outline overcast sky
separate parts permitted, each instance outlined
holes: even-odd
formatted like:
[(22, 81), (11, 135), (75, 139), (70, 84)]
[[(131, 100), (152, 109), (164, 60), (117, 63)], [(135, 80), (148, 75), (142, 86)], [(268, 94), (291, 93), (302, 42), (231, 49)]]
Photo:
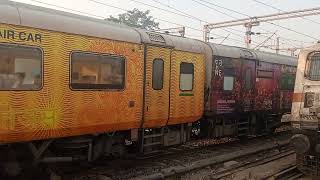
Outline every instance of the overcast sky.
[[(89, 0), (15, 0), (15, 1), (72, 12), (68, 9), (76, 10), (72, 13), (82, 14), (80, 12), (91, 14), (91, 16), (95, 15), (98, 18), (108, 17), (111, 15), (115, 16), (120, 13), (137, 8), (141, 10), (150, 10), (151, 14), (160, 25), (161, 28), (169, 28), (178, 27), (181, 25), (186, 26), (186, 35), (193, 38), (202, 39), (203, 35), (201, 31), (206, 22), (216, 23), (237, 18), (246, 18), (246, 16), (239, 14), (240, 13), (251, 16), (258, 16), (280, 12), (279, 11), (252, 0), (147, 0), (93, 0), (97, 2)], [(259, 27), (254, 27), (252, 32), (259, 32), (264, 34), (253, 36), (253, 48), (265, 41), (269, 35), (273, 37), (263, 45), (275, 47), (276, 37), (280, 37), (280, 48), (285, 49), (309, 46), (316, 42), (320, 37), (320, 15), (301, 18), (291, 19), (272, 22), (285, 28), (282, 28), (266, 23), (261, 24)], [(212, 42), (238, 46), (245, 46), (244, 39), (245, 28), (242, 25), (237, 27), (218, 29), (212, 32), (217, 35), (212, 35)], [(257, 0), (277, 8), (284, 11), (288, 11), (320, 7), (320, 0)], [(173, 13), (183, 14), (181, 12), (193, 16), (189, 18), (181, 16)], [(239, 13), (236, 13), (213, 5), (213, 4), (228, 8)], [(285, 29), (289, 29), (299, 32), (297, 33)], [(175, 13), (168, 12), (164, 10), (168, 10)], [(96, 2), (104, 3), (105, 5), (97, 3)], [(273, 32), (277, 34), (272, 36)], [(228, 37), (226, 40), (222, 37)]]

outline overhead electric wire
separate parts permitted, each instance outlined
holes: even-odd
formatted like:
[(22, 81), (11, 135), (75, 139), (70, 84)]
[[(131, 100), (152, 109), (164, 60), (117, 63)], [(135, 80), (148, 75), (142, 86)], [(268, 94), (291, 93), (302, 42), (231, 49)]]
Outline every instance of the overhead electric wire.
[(201, 22), (202, 21), (198, 18), (192, 17), (194, 16), (185, 15), (185, 13), (183, 13), (183, 14), (172, 11), (166, 9), (160, 8), (156, 6), (151, 5), (137, 0), (128, 0), (134, 2), (150, 7), (154, 8), (158, 10), (164, 11), (169, 13), (181, 16), (187, 18), (193, 19)]
[[(217, 4), (204, 0), (200, 0), (198, 1), (204, 2), (208, 4), (212, 5), (216, 7), (218, 7), (222, 9), (226, 9), (225, 10), (233, 12), (244, 16), (250, 17), (249, 15), (239, 12), (229, 8), (227, 8)], [(224, 14), (230, 17), (237, 19), (237, 17), (235, 17), (223, 12), (222, 14)], [(220, 12), (221, 14), (221, 11), (217, 11)], [(196, 0), (192, 0), (194, 1)]]
[[(286, 13), (287, 12), (283, 10), (271, 5), (261, 1), (257, 0), (252, 0), (255, 2), (271, 8), (279, 11), (282, 12)], [(314, 23), (320, 25), (320, 23), (316, 21), (303, 17), (300, 17), (300, 18)], [(297, 14), (299, 14), (298, 12)]]
[[(237, 19), (236, 18), (236, 17), (230, 15), (224, 12), (212, 7), (205, 4), (196, 0), (191, 0), (199, 4), (201, 4), (201, 5), (211, 9), (215, 11), (225, 15), (229, 17)], [(201, 1), (203, 0), (199, 0)]]
[[(189, 26), (177, 23), (162, 19), (158, 18), (153, 18), (158, 20), (161, 21), (166, 22), (172, 24), (180, 26), (183, 26), (190, 29), (204, 33), (202, 32), (204, 31), (190, 26)], [(105, 6), (113, 7), (115, 6), (109, 6), (109, 4), (104, 3), (94, 0), (88, 0), (90, 1), (98, 3)], [(244, 43), (242, 41), (235, 39), (229, 37), (228, 39), (230, 39), (232, 41)], [(224, 38), (226, 36), (220, 36), (222, 35), (213, 34), (216, 36)], [(153, 5), (145, 4), (147, 3), (142, 3), (151, 7)], [(202, 22), (207, 22), (204, 20), (202, 20)], [(135, 0), (130, 0), (133, 1), (137, 1)], [(128, 11), (130, 10), (126, 10), (124, 11)], [(190, 16), (193, 16), (191, 15), (187, 14)], [(193, 18), (196, 19), (196, 17)], [(154, 5), (153, 7), (155, 7)]]
[[(201, 22), (209, 23), (208, 21), (201, 19), (189, 14), (177, 9), (178, 8), (174, 8), (166, 4), (156, 0), (151, 0), (157, 3), (163, 5), (161, 6), (169, 7), (169, 8), (174, 10), (178, 12), (180, 12), (184, 14), (184, 18), (185, 17), (191, 18), (197, 20)], [(173, 11), (169, 11), (165, 9), (161, 8), (145, 3), (135, 0), (129, 0), (140, 4), (142, 4), (146, 6), (162, 10), (162, 11), (166, 11), (170, 13)], [(225, 31), (233, 34), (242, 38), (244, 36), (236, 34), (230, 31), (228, 31), (224, 29), (223, 30)], [(176, 14), (175, 12), (174, 14)]]
[[(105, 6), (114, 8), (122, 10), (127, 12), (130, 11), (130, 10), (117, 7), (118, 6), (114, 6), (109, 4), (94, 0), (87, 0), (104, 6)], [(185, 26), (178, 23), (171, 22), (163, 19), (157, 18), (153, 18), (158, 20), (161, 21), (166, 22), (172, 24), (179, 25), (177, 26), (182, 26), (198, 31), (203, 32), (203, 30), (200, 30), (189, 26)]]
[[(161, 21), (172, 24), (179, 26), (183, 26), (187, 28), (191, 29), (195, 31), (202, 32), (203, 34), (203, 30), (192, 27), (185, 25), (173, 22), (166, 20), (155, 18), (156, 19), (160, 21)], [(242, 41), (237, 39), (231, 38), (229, 37), (228, 39), (232, 41), (237, 42), (243, 43)], [(221, 35), (215, 34), (213, 32), (213, 35), (221, 38), (225, 38), (226, 37)]]
[[(77, 13), (84, 15), (85, 15), (97, 18), (103, 20), (107, 19), (106, 17), (93, 14), (89, 13), (83, 11), (75, 10), (61, 6), (55, 5), (56, 4), (47, 3), (36, 0), (30, 0), (30, 1), (45, 5), (54, 7)], [(105, 6), (106, 6), (120, 10), (128, 12), (129, 10), (122, 8), (107, 4), (99, 2), (99, 1), (92, 0), (88, 0)], [(157, 18), (154, 19), (158, 19), (160, 21), (164, 21), (169, 23), (168, 21)], [(197, 30), (203, 32), (202, 30), (196, 29), (194, 27), (194, 30)], [(170, 22), (170, 24), (175, 24), (172, 22)], [(189, 27), (187, 28), (191, 28), (193, 27)]]
[(296, 33), (310, 38), (315, 40), (319, 40), (319, 39), (304, 33), (299, 32), (295, 30), (288, 28), (284, 26), (281, 26), (281, 25), (270, 22), (267, 22), (267, 23), (280, 27), (289, 31), (295, 32)]
[[(241, 13), (239, 13), (231, 9), (222, 7), (223, 6), (219, 6), (215, 4), (211, 3), (207, 1), (201, 0), (199, 1), (203, 1), (202, 2), (200, 2), (196, 0), (191, 0), (201, 5), (213, 10), (225, 15), (234, 19), (237, 19), (237, 17), (231, 16), (231, 15), (224, 12), (223, 12), (211, 7), (211, 6), (206, 5), (208, 4), (201, 3), (204, 2), (205, 2), (212, 5), (216, 5), (216, 6), (224, 9), (227, 10), (238, 13), (238, 14), (242, 14), (242, 15), (250, 17), (251, 16)], [(227, 28), (229, 29), (240, 32), (244, 33), (243, 31), (234, 29), (235, 28)], [(232, 32), (224, 29), (222, 29), (230, 33), (234, 34), (236, 34)], [(237, 35), (242, 37), (242, 35), (237, 34)]]
[[(36, 0), (30, 0), (30, 1), (48, 6), (51, 6), (57, 8), (62, 9), (73, 12), (93, 17), (104, 20), (106, 17), (93, 14), (89, 13), (83, 11), (75, 10), (61, 6), (49, 3), (43, 2)], [(154, 18), (154, 19), (176, 25), (181, 26), (183, 26), (196, 31), (203, 32), (203, 30), (177, 23), (173, 22), (158, 18)], [(105, 6), (117, 9), (123, 11), (127, 12), (130, 11), (130, 10), (122, 8), (112, 5), (104, 3), (94, 0), (89, 0), (89, 1)], [(238, 42), (242, 42), (240, 40), (229, 38), (230, 41)], [(217, 35), (219, 34), (213, 34), (216, 36), (221, 38), (225, 38), (225, 36)]]
[[(222, 8), (229, 11), (234, 12), (238, 14), (239, 14), (252, 18), (252, 16), (246, 14), (235, 10), (224, 7), (205, 0), (200, 0), (198, 1), (204, 2), (208, 4), (212, 5), (216, 7)], [(313, 39), (318, 40), (318, 38), (316, 38), (307, 34), (299, 32), (283, 26), (270, 22), (264, 22), (278, 27), (279, 27), (286, 30), (291, 31), (296, 33)], [(238, 19), (236, 18), (235, 17), (223, 12), (222, 14), (226, 15), (235, 19)], [(216, 11), (216, 10), (216, 9), (206, 5), (206, 7), (210, 8)], [(191, 0), (193, 1), (203, 5), (203, 3), (200, 3), (196, 0)], [(221, 12), (221, 11), (217, 11), (218, 12), (222, 13)]]
[[(180, 12), (184, 14), (184, 17), (193, 18), (191, 19), (197, 20), (201, 22), (209, 23), (208, 21), (204, 20), (189, 14), (177, 9), (178, 8), (174, 8), (168, 5), (156, 0), (151, 0), (153, 1), (162, 5), (162, 6), (169, 7), (169, 8), (174, 10), (178, 12)], [(159, 9), (159, 8), (160, 7), (156, 7), (156, 6), (145, 3), (135, 0), (129, 0), (143, 5), (154, 8)], [(233, 34), (242, 38), (244, 36), (236, 34), (230, 31), (223, 29), (225, 31)], [(163, 11), (166, 11), (170, 13), (173, 12), (162, 8), (160, 8)], [(194, 30), (193, 28), (188, 27), (189, 29), (193, 29)], [(203, 32), (203, 30), (200, 31)], [(159, 20), (162, 21), (164, 20)], [(156, 17), (155, 19), (157, 19)], [(187, 27), (186, 25), (185, 27)], [(230, 37), (229, 39), (231, 39)], [(234, 38), (233, 40), (235, 40)]]
[[(169, 5), (161, 2), (157, 0), (151, 0), (165, 7), (167, 7), (174, 10), (185, 14), (186, 15), (195, 19), (197, 19), (201, 22), (209, 23), (208, 21), (201, 19), (189, 14), (182, 11), (176, 8), (172, 7)], [(223, 30), (234, 35), (238, 36), (242, 38), (243, 36), (227, 30), (225, 29), (221, 29)], [(154, 6), (144, 3), (146, 5), (148, 5), (154, 7)], [(235, 30), (236, 29), (228, 28), (227, 29)], [(232, 39), (228, 37), (231, 35), (228, 35), (227, 38)], [(244, 42), (240, 41), (238, 41), (242, 43)], [(135, 0), (130, 0), (133, 1), (137, 1)], [(216, 35), (215, 33), (214, 35)], [(225, 38), (224, 36), (223, 38)], [(235, 40), (234, 38), (233, 40)]]
[(151, 0), (163, 6), (167, 7), (176, 11), (180, 13), (184, 14), (188, 16), (193, 17), (201, 22), (203, 22), (203, 20), (189, 14), (182, 11), (167, 4), (161, 2), (157, 0)]
[(89, 13), (81, 11), (75, 10), (68, 8), (60, 6), (54, 4), (46, 3), (41, 1), (35, 0), (28, 0), (30, 1), (46, 5), (62, 9), (69, 11), (70, 11), (78, 13), (89, 16), (98, 18), (103, 19), (105, 19), (105, 17)]
[(270, 36), (268, 37), (262, 42), (253, 49), (256, 49), (260, 47), (270, 40), (275, 34), (276, 36), (276, 32), (274, 33)]
[[(157, 0), (151, 0), (163, 6), (164, 6), (179, 12), (181, 12), (188, 16), (195, 18), (193, 19), (198, 19), (203, 22), (208, 23), (209, 23), (208, 21), (200, 19), (196, 17), (186, 13), (182, 11), (164, 3), (160, 2)], [(225, 8), (216, 4), (214, 4), (204, 0), (200, 0), (208, 3), (212, 5), (216, 5), (216, 6), (230, 11), (235, 12), (239, 14), (238, 12), (228, 8)], [(230, 31), (225, 29), (222, 29), (225, 31), (237, 36), (242, 37), (244, 37), (243, 36)], [(195, 0), (192, 0), (202, 5), (212, 9), (212, 7), (208, 6), (207, 5), (202, 3)], [(226, 28), (228, 29), (239, 32), (244, 33), (243, 31), (232, 28)], [(220, 11), (218, 12), (222, 13), (230, 17), (235, 18), (237, 18), (230, 15)], [(251, 17), (250, 16), (243, 13), (239, 13), (241, 14), (245, 16)], [(290, 45), (292, 44), (281, 43), (281, 44)], [(273, 41), (272, 37), (270, 38), (269, 36), (268, 40), (272, 39)], [(226, 37), (228, 38), (230, 35), (230, 34)], [(218, 11), (219, 10), (213, 9), (216, 11)], [(298, 41), (297, 39), (296, 41)]]
[[(66, 10), (89, 16), (101, 19), (107, 19), (106, 17), (93, 14), (89, 13), (83, 11), (75, 10), (61, 6), (55, 5), (56, 4), (47, 3), (36, 0), (29, 0), (31, 1), (49, 6)], [(153, 18), (159, 21), (165, 22), (167, 23), (185, 27), (203, 33), (203, 30), (199, 29), (189, 26), (181, 24), (166, 20), (158, 18)], [(98, 1), (94, 0), (87, 0), (104, 6), (105, 6), (109, 7), (123, 11), (127, 12), (131, 10), (126, 9), (116, 6)], [(228, 40), (239, 43), (244, 43), (240, 40), (228, 37)], [(218, 37), (221, 38), (226, 38), (226, 36), (224, 36), (212, 33), (213, 35)], [(231, 33), (235, 35), (240, 36), (232, 32)], [(227, 32), (231, 32), (226, 30), (225, 30)], [(205, 22), (204, 20), (203, 22)], [(186, 35), (188, 35), (187, 33)]]

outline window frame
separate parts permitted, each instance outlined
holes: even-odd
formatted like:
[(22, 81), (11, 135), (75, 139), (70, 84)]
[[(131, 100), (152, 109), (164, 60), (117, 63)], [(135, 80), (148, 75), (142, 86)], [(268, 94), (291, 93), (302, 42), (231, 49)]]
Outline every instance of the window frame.
[[(254, 86), (252, 85), (254, 85), (253, 80), (253, 75), (252, 77), (253, 73), (253, 70), (250, 68), (246, 68), (245, 71), (245, 76), (244, 80), (245, 78), (244, 83), (245, 81), (244, 86), (245, 86), (244, 89), (248, 91), (248, 90), (252, 90)], [(249, 84), (250, 82), (249, 87), (246, 86), (248, 86), (247, 81), (248, 83), (247, 78), (247, 72), (249, 72), (250, 78)]]
[(312, 60), (311, 57), (317, 54), (319, 54), (320, 57), (320, 51), (312, 51), (314, 52), (310, 52), (307, 56), (305, 68), (304, 73), (304, 77), (311, 81), (320, 81), (320, 77), (319, 79), (312, 79), (310, 76), (310, 69)]
[[(280, 86), (280, 90), (289, 91), (293, 91), (295, 87), (295, 78), (296, 78), (294, 74), (288, 73), (282, 73), (280, 77), (280, 84), (279, 82)], [(290, 88), (289, 89), (288, 84), (289, 86), (288, 81), (286, 81), (286, 85), (284, 88), (282, 82), (283, 78), (284, 78), (289, 76), (291, 76), (290, 79), (291, 77), (294, 81), (292, 88)]]
[[(159, 91), (163, 89), (164, 87), (164, 63), (165, 63), (163, 59), (161, 58), (156, 58), (153, 60), (152, 67), (152, 86), (153, 90), (155, 90)], [(155, 78), (154, 73), (154, 69), (155, 61), (161, 61), (162, 63), (162, 81), (161, 88), (158, 89), (154, 87), (154, 76)]]
[[(194, 90), (194, 84), (195, 74), (194, 63), (190, 62), (181, 62), (179, 68), (179, 73), (180, 71), (179, 76), (179, 90), (182, 92), (189, 92)], [(181, 72), (181, 68), (182, 64), (191, 64), (192, 66), (192, 89), (190, 90), (182, 90), (181, 87), (181, 77), (182, 73)]]
[[(257, 72), (256, 77), (258, 78), (273, 79), (275, 78), (275, 74), (274, 71), (270, 70), (264, 70), (258, 69)], [(273, 74), (272, 75), (272, 77), (270, 76), (264, 76), (258, 73), (260, 72), (264, 72)]]
[(14, 43), (0, 43), (0, 45), (7, 46), (20, 47), (34, 49), (38, 49), (41, 53), (41, 57), (40, 61), (41, 67), (40, 65), (41, 82), (41, 86), (37, 89), (1, 89), (0, 87), (0, 92), (7, 91), (17, 91), (15, 92), (24, 91), (39, 91), (43, 90), (44, 86), (44, 55), (44, 51), (42, 47), (38, 46), (29, 45)]
[[(222, 84), (222, 88), (221, 86), (222, 91), (229, 92), (231, 92), (235, 90), (235, 85), (237, 76), (236, 75), (236, 68), (232, 66), (226, 66), (228, 67), (224, 67), (223, 69)], [(225, 77), (232, 77), (233, 79), (233, 86), (232, 90), (225, 90), (224, 86), (225, 82), (224, 84), (225, 80), (224, 82)]]
[[(222, 90), (227, 92), (231, 92), (234, 91), (235, 87), (235, 85), (236, 77), (233, 75), (224, 75), (223, 78), (223, 83)], [(229, 77), (233, 78), (233, 82), (232, 89), (230, 90), (225, 90), (225, 85), (224, 87), (225, 83), (225, 77)]]
[[(69, 55), (69, 89), (72, 91), (102, 91), (117, 92), (121, 92), (126, 90), (126, 88), (127, 82), (126, 84), (127, 76), (127, 60), (125, 56), (121, 55), (111, 54), (107, 53), (103, 53), (87, 51), (82, 51), (74, 50), (76, 51), (71, 51)], [(123, 88), (119, 89), (95, 89), (97, 88), (87, 89), (83, 88), (75, 89), (72, 87), (72, 71), (73, 73), (72, 64), (72, 55), (75, 53), (82, 53), (88, 55), (106, 56), (114, 57), (118, 58), (122, 58), (124, 62), (124, 69)]]

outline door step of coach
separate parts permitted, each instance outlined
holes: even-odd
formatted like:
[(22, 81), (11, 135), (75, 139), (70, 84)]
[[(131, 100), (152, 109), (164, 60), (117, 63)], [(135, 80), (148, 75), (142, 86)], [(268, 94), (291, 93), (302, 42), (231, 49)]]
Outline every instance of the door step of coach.
[(244, 136), (248, 136), (249, 134), (249, 120), (247, 119), (240, 119), (237, 124), (237, 136), (239, 137)]
[(164, 134), (164, 128), (157, 128), (155, 129), (141, 129), (140, 132), (140, 154), (143, 155), (149, 155), (156, 154), (160, 152), (163, 146), (164, 138), (163, 140)]

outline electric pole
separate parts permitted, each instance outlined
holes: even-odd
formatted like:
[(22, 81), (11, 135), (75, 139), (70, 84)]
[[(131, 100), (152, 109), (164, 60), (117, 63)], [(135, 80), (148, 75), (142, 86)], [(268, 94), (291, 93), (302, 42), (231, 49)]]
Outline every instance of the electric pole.
[(279, 54), (280, 46), (280, 37), (277, 37), (276, 48), (276, 54)]
[(252, 27), (261, 25), (260, 24), (260, 23), (273, 21), (280, 20), (295, 18), (308, 16), (319, 15), (320, 13), (320, 7), (315, 8), (299, 10), (298, 10), (273, 14), (261, 16), (238, 19), (234, 20), (215, 23), (204, 25), (204, 31), (203, 29), (204, 35), (204, 40), (205, 42), (209, 42), (210, 38), (210, 32), (214, 29), (237, 26), (241, 25), (245, 27), (246, 28), (246, 32), (245, 37), (246, 37), (245, 42), (248, 48), (252, 42), (251, 38), (252, 32)]

